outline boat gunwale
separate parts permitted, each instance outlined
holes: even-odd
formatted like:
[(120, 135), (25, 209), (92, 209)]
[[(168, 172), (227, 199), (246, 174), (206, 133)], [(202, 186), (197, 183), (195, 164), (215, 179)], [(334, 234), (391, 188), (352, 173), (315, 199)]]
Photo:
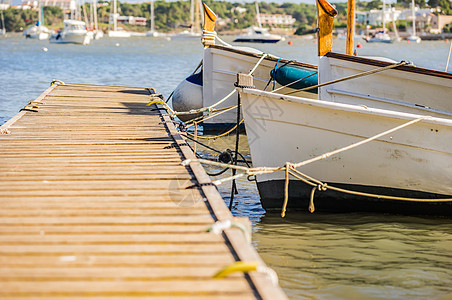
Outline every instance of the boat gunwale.
[(423, 117), (427, 117), (422, 122), (452, 127), (452, 120), (450, 119), (417, 114), (407, 113), (396, 111), (375, 108), (358, 105), (340, 103), (322, 100), (317, 100), (296, 96), (280, 94), (249, 88), (237, 88), (240, 93), (269, 97), (276, 101), (283, 101), (306, 105), (315, 106), (330, 109), (337, 109), (350, 112), (358, 113), (362, 113), (384, 117), (394, 118), (406, 120), (411, 120)]
[[(384, 67), (389, 66), (395, 64), (393, 63), (381, 61), (374, 59), (363, 57), (332, 52), (328, 52), (325, 56), (331, 58), (348, 61), (352, 62), (380, 67)], [(437, 70), (428, 69), (420, 67), (414, 66), (398, 66), (393, 69), (397, 70), (425, 75), (439, 77), (448, 79), (452, 79), (452, 73), (445, 72)]]
[[(209, 48), (223, 50), (251, 57), (257, 58), (261, 58), (263, 56), (261, 55), (244, 51), (242, 50), (224, 46), (218, 45), (210, 45)], [(314, 69), (318, 70), (317, 66), (292, 60), (282, 59), (284, 58), (279, 58), (279, 62), (284, 63), (290, 63), (292, 65), (301, 67)], [(278, 57), (271, 56), (267, 56), (264, 60), (269, 60), (274, 62), (278, 62)]]

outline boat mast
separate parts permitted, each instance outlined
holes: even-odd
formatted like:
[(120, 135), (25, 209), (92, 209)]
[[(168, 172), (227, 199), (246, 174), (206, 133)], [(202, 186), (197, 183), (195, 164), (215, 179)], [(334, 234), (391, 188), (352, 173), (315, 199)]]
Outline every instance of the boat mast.
[(43, 10), (42, 6), (42, 2), (40, 1), (39, 0), (39, 5), (38, 22), (38, 34), (41, 33), (42, 19), (42, 10)]
[(386, 21), (385, 16), (386, 5), (385, 0), (383, 0), (383, 15), (382, 19), (383, 27), (383, 34), (386, 33), (385, 26)]
[(116, 0), (114, 0), (113, 3), (114, 6), (113, 11), (114, 9), (113, 14), (113, 31), (117, 31), (117, 4)]
[(2, 35), (6, 35), (6, 31), (4, 19), (3, 10), (0, 10), (1, 21), (2, 25), (2, 31), (0, 32)]
[(416, 36), (415, 15), (415, 4), (414, 0), (412, 0), (412, 28), (413, 26), (412, 31), (412, 35), (415, 36)]
[(332, 33), (334, 17), (337, 15), (337, 11), (328, 1), (324, 0), (317, 0), (318, 29), (318, 55), (323, 56), (332, 50)]
[(190, 32), (193, 33), (194, 31), (194, 26), (193, 28), (194, 24), (194, 1), (197, 1), (195, 0), (191, 0), (190, 5)]
[(347, 19), (347, 25), (346, 54), (352, 55), (354, 50), (354, 45), (355, 25), (355, 0), (348, 0)]
[[(94, 4), (93, 6), (94, 1), (92, 0), (91, 1), (90, 5), (90, 9), (89, 14), (90, 12), (89, 21), (89, 26), (91, 30), (94, 30)], [(88, 24), (87, 25), (88, 27)]]
[(260, 28), (262, 28), (262, 26), (261, 22), (259, 8), (257, 0), (255, 3), (256, 8), (257, 20), (259, 29)]
[(89, 25), (88, 19), (86, 5), (84, 1), (83, 3), (83, 13), (84, 17), (85, 25)]
[(199, 0), (195, 0), (195, 21), (195, 31), (196, 33), (200, 33), (200, 9)]
[(151, 22), (151, 27), (150, 31), (153, 33), (155, 30), (155, 24), (154, 17), (155, 19), (154, 12), (154, 1), (151, 1), (150, 6)]
[(97, 13), (97, 0), (93, 0), (93, 7), (94, 23), (94, 27), (97, 33), (98, 30), (98, 26)]

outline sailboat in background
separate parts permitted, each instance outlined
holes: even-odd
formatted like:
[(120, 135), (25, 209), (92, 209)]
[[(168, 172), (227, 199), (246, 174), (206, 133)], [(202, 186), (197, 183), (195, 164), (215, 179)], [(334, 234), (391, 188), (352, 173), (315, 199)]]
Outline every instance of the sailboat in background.
[(375, 43), (373, 42), (386, 43), (392, 43), (393, 41), (390, 36), (386, 33), (386, 4), (384, 0), (383, 2), (383, 7), (382, 11), (383, 15), (382, 16), (382, 30), (378, 31), (371, 37), (367, 37), (363, 38), (366, 42)]
[(407, 38), (407, 41), (419, 43), (421, 42), (421, 38), (418, 36), (416, 36), (416, 31), (415, 14), (415, 4), (414, 0), (412, 0), (412, 35)]
[(48, 39), (50, 35), (50, 30), (46, 27), (44, 26), (43, 7), (41, 1), (39, 1), (39, 9), (38, 20), (36, 24), (31, 26), (23, 32), (23, 35), (27, 38), (42, 40)]
[(146, 32), (146, 36), (153, 37), (162, 37), (167, 35), (156, 31), (155, 30), (155, 24), (154, 5), (154, 1), (151, 1), (150, 4), (151, 23), (151, 27), (149, 31)]
[(0, 30), (0, 35), (4, 36), (6, 35), (6, 31), (4, 19), (3, 10), (0, 10), (0, 15), (2, 28)]
[(259, 7), (257, 2), (255, 2), (256, 7), (256, 11), (258, 26), (254, 26), (247, 28), (247, 32), (248, 33), (236, 36), (234, 42), (245, 42), (266, 43), (275, 43), (279, 42), (282, 38), (281, 36), (269, 33), (267, 28), (263, 28), (261, 22), (260, 16)]
[(200, 20), (199, 16), (200, 14), (200, 9), (199, 0), (191, 0), (190, 15), (190, 30), (185, 30), (171, 37), (171, 40), (175, 40), (196, 39), (200, 39), (201, 37)]
[(104, 35), (102, 30), (99, 30), (98, 25), (97, 5), (97, 0), (92, 0), (91, 3), (90, 7), (91, 19), (91, 24), (92, 22), (91, 28), (93, 31), (93, 38), (96, 40), (103, 38), (103, 34)]
[(112, 21), (113, 25), (113, 30), (109, 30), (108, 35), (110, 37), (120, 37), (122, 38), (131, 37), (131, 33), (122, 29), (121, 27), (121, 30), (118, 30), (117, 23), (117, 19), (119, 15), (117, 12), (117, 0), (114, 0), (113, 3), (113, 14), (110, 15), (110, 24)]

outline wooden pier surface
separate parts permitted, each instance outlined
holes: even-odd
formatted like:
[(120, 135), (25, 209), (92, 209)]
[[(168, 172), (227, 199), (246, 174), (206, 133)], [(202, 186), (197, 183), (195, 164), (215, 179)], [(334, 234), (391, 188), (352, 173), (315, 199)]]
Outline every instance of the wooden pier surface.
[(217, 221), (227, 220), (233, 218), (215, 187), (207, 185), (192, 189), (186, 189), (190, 184), (211, 182), (199, 162), (183, 167), (181, 161), (195, 156), (167, 117), (163, 117), (160, 110), (151, 111), (146, 105), (152, 98), (150, 90), (144, 88), (66, 84), (53, 85), (29, 106), (0, 128), (0, 299), (257, 299), (286, 299), (282, 290), (271, 282), (269, 276), (259, 272), (235, 273), (223, 279), (212, 279), (213, 274), (236, 261), (256, 262), (263, 263), (240, 229), (235, 228), (227, 229), (221, 234), (207, 233), (206, 229)]

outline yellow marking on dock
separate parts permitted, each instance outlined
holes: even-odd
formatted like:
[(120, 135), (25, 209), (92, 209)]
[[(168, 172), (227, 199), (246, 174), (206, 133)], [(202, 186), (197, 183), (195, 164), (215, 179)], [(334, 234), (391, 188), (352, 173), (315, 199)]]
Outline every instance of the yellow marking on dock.
[[(159, 110), (151, 111), (146, 105), (152, 97), (149, 89), (136, 87), (104, 86), (76, 84), (52, 85), (24, 110), (0, 127), (0, 295), (0, 299), (91, 299), (277, 299), (287, 299), (282, 290), (271, 282), (267, 275), (255, 272), (234, 274), (224, 279), (212, 279), (215, 273), (236, 261), (255, 261), (263, 263), (240, 229), (232, 228), (219, 235), (207, 233), (206, 229), (215, 222), (232, 218), (216, 188), (208, 185), (192, 189), (185, 188), (195, 183), (209, 183), (210, 179), (198, 162), (185, 167), (179, 163), (195, 156), (168, 118)], [(150, 108), (161, 108), (158, 103)]]

